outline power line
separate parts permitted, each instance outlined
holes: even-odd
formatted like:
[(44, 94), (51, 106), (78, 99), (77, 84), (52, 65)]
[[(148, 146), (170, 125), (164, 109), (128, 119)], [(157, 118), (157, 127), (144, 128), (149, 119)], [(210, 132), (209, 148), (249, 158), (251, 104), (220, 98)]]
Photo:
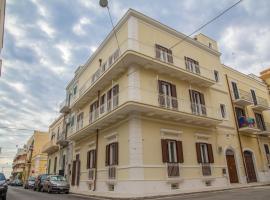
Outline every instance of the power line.
[(186, 36), (181, 40), (176, 43), (171, 47), (168, 49), (171, 49), (178, 45), (184, 41), (188, 38), (195, 33), (199, 31), (214, 21), (220, 17), (234, 7), (243, 1), (244, 0), (239, 0), (239, 1), (235, 3), (231, 6), (226, 9), (216, 16), (209, 21), (198, 28), (194, 31), (188, 35)]

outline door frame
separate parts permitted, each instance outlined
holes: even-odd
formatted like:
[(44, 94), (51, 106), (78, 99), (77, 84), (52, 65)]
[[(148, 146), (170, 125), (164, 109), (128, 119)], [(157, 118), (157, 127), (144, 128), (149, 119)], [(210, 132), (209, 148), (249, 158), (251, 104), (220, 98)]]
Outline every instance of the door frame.
[(227, 147), (226, 149), (225, 147), (224, 156), (225, 156), (226, 168), (228, 173), (228, 177), (227, 181), (228, 180), (231, 185), (233, 183), (230, 183), (230, 179), (229, 174), (228, 165), (226, 155), (227, 150), (229, 150), (233, 151), (234, 155), (234, 157), (236, 168), (237, 175), (238, 179), (238, 183), (241, 183), (242, 181), (240, 174), (240, 171), (238, 163), (238, 157), (234, 148), (232, 147)]
[[(243, 156), (245, 151), (248, 151), (252, 153), (252, 158), (255, 172), (257, 180), (257, 182), (260, 182), (260, 178), (258, 173), (257, 162), (254, 151), (252, 149), (248, 148), (243, 148), (243, 154)], [(245, 157), (246, 156), (244, 156), (244, 161), (246, 165)], [(246, 175), (247, 177), (247, 174)]]

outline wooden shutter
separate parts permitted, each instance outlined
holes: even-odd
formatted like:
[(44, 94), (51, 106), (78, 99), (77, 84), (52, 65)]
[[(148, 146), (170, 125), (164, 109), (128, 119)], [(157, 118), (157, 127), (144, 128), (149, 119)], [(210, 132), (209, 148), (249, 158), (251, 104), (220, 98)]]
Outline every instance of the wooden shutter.
[(211, 144), (207, 144), (207, 149), (208, 153), (209, 163), (214, 163), (214, 159), (213, 154), (212, 145)]
[(77, 180), (76, 185), (78, 186), (80, 182), (80, 172), (81, 168), (80, 170), (81, 165), (81, 161), (79, 160), (77, 160), (78, 167), (77, 172)]
[(171, 51), (171, 49), (167, 49), (167, 58), (169, 63), (173, 63), (172, 49)]
[(167, 163), (168, 161), (168, 141), (165, 139), (161, 139), (161, 143), (162, 153), (162, 159), (163, 163)]
[(197, 161), (198, 163), (202, 163), (201, 151), (200, 146), (201, 143), (196, 143), (196, 147)]
[(165, 98), (164, 93), (162, 89), (162, 81), (160, 80), (158, 80), (158, 84), (159, 98), (159, 102), (160, 106), (165, 106)]
[(109, 149), (110, 145), (106, 145), (106, 149), (105, 162), (105, 166), (109, 166), (109, 162), (110, 152), (110, 147)]
[(184, 161), (183, 150), (182, 141), (176, 141), (177, 153), (177, 159), (178, 163), (183, 163)]
[(87, 154), (87, 161), (86, 168), (89, 169), (90, 167), (90, 151), (88, 151)]
[(118, 165), (118, 157), (119, 159), (118, 153), (119, 153), (118, 149), (119, 147), (118, 142), (115, 142), (114, 145), (114, 165)]
[(175, 109), (179, 108), (178, 107), (178, 102), (177, 97), (176, 86), (172, 84), (170, 84), (171, 88), (172, 102), (172, 107)]
[(155, 46), (156, 50), (156, 58), (160, 59), (160, 54), (161, 56), (160, 52), (161, 50), (160, 45), (156, 44)]
[(205, 115), (207, 114), (206, 111), (205, 103), (204, 94), (200, 93), (199, 92), (200, 96), (200, 101), (202, 105), (202, 114)]
[(71, 185), (73, 185), (74, 187), (75, 183), (76, 171), (76, 161), (73, 161), (72, 166), (72, 174)]

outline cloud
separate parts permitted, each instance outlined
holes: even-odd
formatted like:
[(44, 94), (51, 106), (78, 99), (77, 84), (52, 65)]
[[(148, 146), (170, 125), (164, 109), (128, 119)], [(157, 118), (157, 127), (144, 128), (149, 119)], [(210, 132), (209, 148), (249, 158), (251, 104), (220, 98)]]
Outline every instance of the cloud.
[(51, 38), (53, 38), (55, 33), (55, 30), (46, 22), (41, 20), (37, 22), (37, 24), (43, 32), (44, 32)]
[(91, 20), (90, 19), (86, 17), (81, 17), (83, 18), (80, 18), (79, 22), (73, 26), (73, 29), (72, 29), (75, 34), (80, 35), (85, 35), (86, 33), (85, 29), (84, 31), (85, 26), (86, 26), (91, 24)]

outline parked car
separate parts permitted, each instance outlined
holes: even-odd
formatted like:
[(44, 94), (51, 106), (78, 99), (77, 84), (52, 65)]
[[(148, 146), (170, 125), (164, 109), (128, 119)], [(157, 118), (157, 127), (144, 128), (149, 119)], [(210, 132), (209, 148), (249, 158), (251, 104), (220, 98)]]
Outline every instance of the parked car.
[(31, 176), (27, 179), (29, 180), (26, 180), (24, 187), (26, 189), (30, 189), (34, 188), (35, 181), (35, 177)]
[(10, 184), (12, 186), (23, 186), (23, 184), (22, 180), (18, 179), (13, 180)]
[(0, 196), (2, 200), (6, 200), (6, 196), (8, 188), (7, 182), (5, 177), (3, 173), (0, 173)]
[(43, 191), (43, 186), (44, 182), (48, 176), (48, 174), (42, 174), (38, 175), (35, 179), (34, 188), (33, 186), (34, 191)]
[(59, 192), (63, 192), (67, 194), (69, 193), (70, 186), (65, 177), (60, 175), (49, 175), (44, 183), (44, 191), (47, 191), (49, 193), (56, 192), (61, 193)]

